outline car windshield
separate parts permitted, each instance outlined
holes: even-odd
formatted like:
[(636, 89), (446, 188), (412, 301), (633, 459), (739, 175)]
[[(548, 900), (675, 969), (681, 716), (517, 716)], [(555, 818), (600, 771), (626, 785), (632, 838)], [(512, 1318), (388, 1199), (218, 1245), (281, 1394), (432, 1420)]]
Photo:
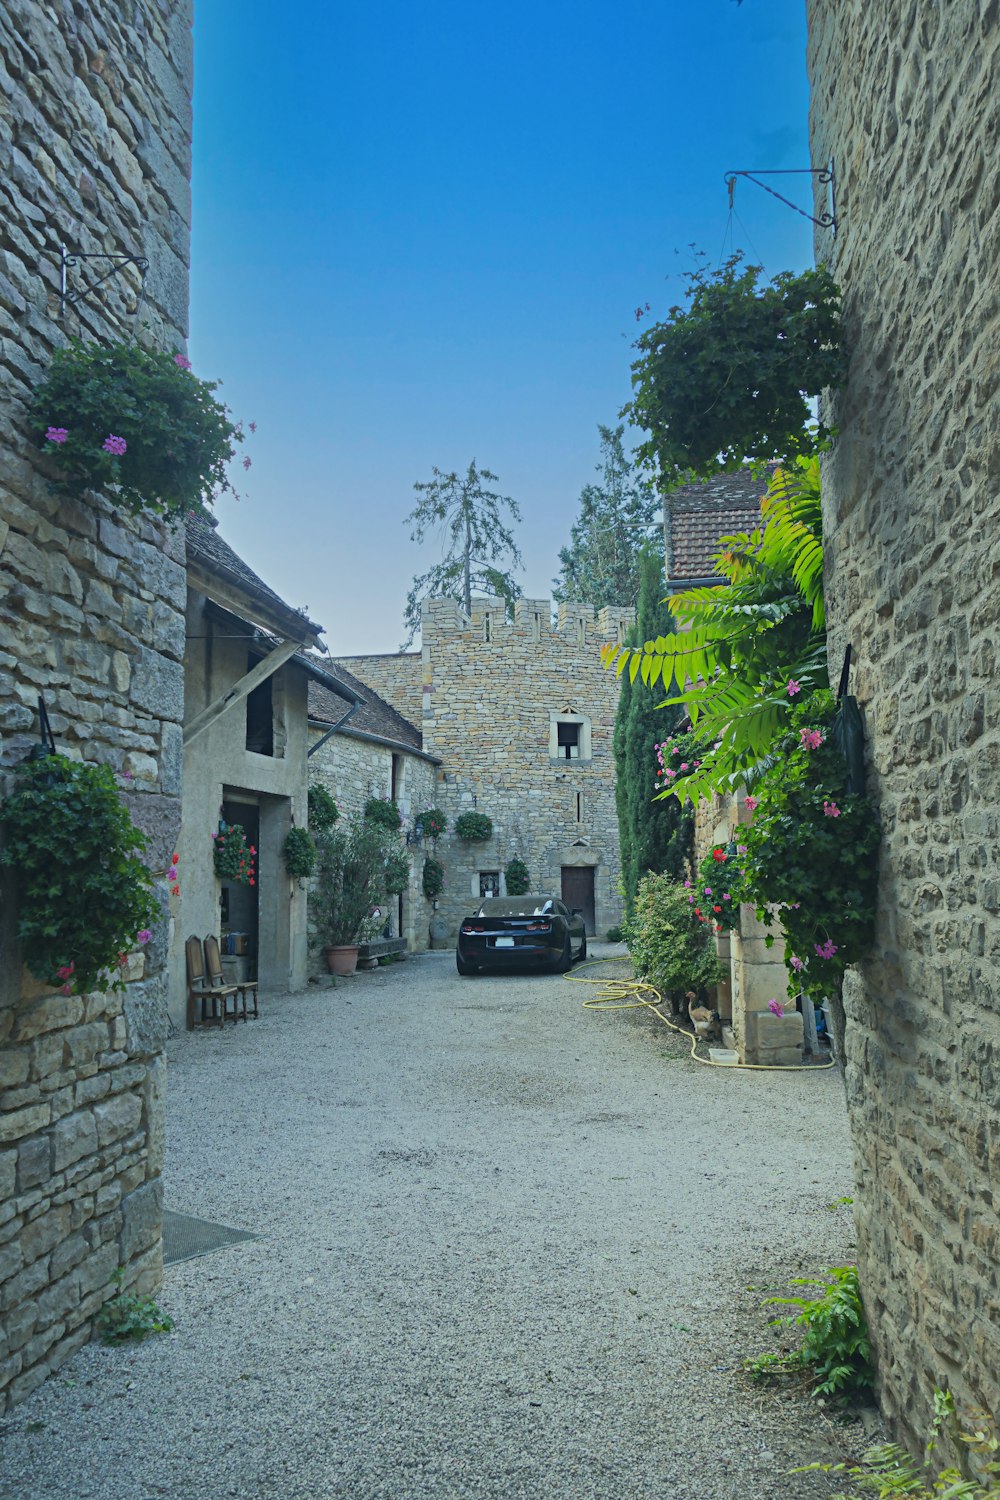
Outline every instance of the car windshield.
[(555, 910), (553, 898), (543, 895), (535, 896), (529, 895), (517, 898), (492, 898), (483, 902), (476, 915), (487, 916), (551, 915)]

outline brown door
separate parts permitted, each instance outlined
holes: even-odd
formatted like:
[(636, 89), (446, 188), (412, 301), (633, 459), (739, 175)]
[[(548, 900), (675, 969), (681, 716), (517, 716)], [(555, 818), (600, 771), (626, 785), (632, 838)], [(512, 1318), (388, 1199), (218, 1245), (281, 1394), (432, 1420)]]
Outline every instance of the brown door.
[(570, 910), (579, 910), (585, 919), (587, 935), (593, 936), (596, 932), (595, 917), (595, 906), (594, 871), (593, 867), (561, 867), (562, 900)]

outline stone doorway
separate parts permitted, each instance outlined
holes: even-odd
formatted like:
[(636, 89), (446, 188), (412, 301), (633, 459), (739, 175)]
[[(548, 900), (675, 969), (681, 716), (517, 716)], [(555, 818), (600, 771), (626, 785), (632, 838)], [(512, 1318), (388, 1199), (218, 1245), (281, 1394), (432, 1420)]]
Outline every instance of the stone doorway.
[(596, 934), (595, 883), (595, 872), (593, 867), (581, 866), (562, 866), (561, 871), (561, 893), (563, 902), (572, 910), (577, 909), (584, 915), (588, 937)]

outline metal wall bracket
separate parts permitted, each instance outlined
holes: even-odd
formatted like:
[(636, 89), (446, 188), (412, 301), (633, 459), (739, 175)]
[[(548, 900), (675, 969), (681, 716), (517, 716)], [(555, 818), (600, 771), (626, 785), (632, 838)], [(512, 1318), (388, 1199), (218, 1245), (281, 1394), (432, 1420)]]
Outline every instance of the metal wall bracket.
[[(835, 236), (837, 231), (835, 193), (835, 165), (832, 157), (827, 167), (816, 169), (780, 169), (765, 171), (730, 171), (725, 174), (725, 180), (728, 188), (730, 208), (732, 212), (736, 178), (741, 177), (746, 178), (819, 227), (831, 229)], [(829, 185), (831, 189), (831, 210), (817, 218), (789, 200), (765, 183), (758, 181), (758, 177), (775, 175), (814, 175), (820, 184)]]
[[(67, 306), (74, 306), (94, 292), (113, 276), (129, 265), (135, 265), (141, 276), (139, 297), (133, 316), (137, 318), (143, 302), (149, 261), (146, 257), (130, 253), (116, 254), (69, 252), (64, 243), (61, 247), (60, 310), (63, 316)], [(69, 290), (67, 272), (81, 261), (99, 260), (112, 262), (111, 268), (97, 280), (76, 290)]]

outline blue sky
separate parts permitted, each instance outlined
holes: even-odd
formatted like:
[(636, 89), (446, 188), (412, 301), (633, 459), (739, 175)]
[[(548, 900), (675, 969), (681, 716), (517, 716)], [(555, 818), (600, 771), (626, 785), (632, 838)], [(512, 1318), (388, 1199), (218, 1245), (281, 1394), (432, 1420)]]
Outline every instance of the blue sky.
[[(597, 424), (613, 424), (627, 398), (636, 306), (650, 302), (654, 318), (680, 298), (694, 243), (714, 264), (735, 245), (774, 273), (812, 263), (812, 225), (751, 184), (739, 184), (730, 222), (724, 171), (809, 166), (803, 0), (647, 0), (478, 3), (315, 0), (203, 0), (197, 9), (190, 353), (199, 376), (216, 379), (234, 414), (259, 426), (245, 448), (254, 466), (217, 508), (223, 535), (276, 590), (322, 623), (335, 654), (397, 649), (408, 582), (438, 556), (411, 543), (403, 519), (414, 503), (413, 483), (478, 460), (522, 506), (523, 589), (547, 597), (584, 486), (598, 461)], [(809, 180), (786, 179), (782, 190), (808, 205)]]

